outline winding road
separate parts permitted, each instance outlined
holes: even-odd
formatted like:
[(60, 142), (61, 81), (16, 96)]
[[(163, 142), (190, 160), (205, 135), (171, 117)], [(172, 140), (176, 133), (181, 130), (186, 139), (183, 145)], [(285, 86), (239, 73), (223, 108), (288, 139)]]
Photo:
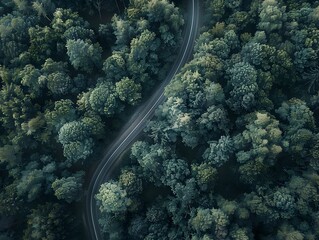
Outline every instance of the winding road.
[(189, 0), (188, 15), (188, 19), (186, 27), (184, 31), (184, 38), (181, 49), (175, 62), (166, 78), (156, 91), (146, 103), (138, 108), (135, 113), (123, 128), (123, 129), (119, 136), (108, 149), (106, 154), (101, 161), (95, 171), (91, 179), (85, 198), (85, 204), (84, 219), (86, 231), (89, 239), (96, 240), (102, 240), (103, 238), (98, 221), (98, 208), (94, 197), (98, 191), (101, 184), (107, 180), (115, 166), (119, 164), (119, 157), (130, 145), (144, 128), (147, 122), (154, 114), (156, 108), (165, 101), (164, 90), (166, 86), (181, 68), (189, 59), (192, 55), (194, 43), (198, 33), (199, 17), (199, 0)]

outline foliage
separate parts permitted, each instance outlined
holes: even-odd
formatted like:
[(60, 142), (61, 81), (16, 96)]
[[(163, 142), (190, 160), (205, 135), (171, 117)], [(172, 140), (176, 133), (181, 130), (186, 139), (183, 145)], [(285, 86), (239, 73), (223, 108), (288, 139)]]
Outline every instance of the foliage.
[(28, 217), (27, 227), (24, 233), (23, 239), (46, 239), (50, 240), (59, 239), (66, 239), (67, 233), (63, 226), (68, 222), (65, 222), (66, 217), (63, 207), (56, 203), (53, 204), (48, 202), (47, 204), (41, 205), (32, 211), (32, 212)]
[[(114, 205), (130, 200), (129, 206), (124, 204), (121, 212), (110, 216), (101, 213), (101, 221), (106, 233), (119, 238), (140, 239), (188, 239), (195, 240), (222, 239), (237, 240), (260, 239), (319, 239), (318, 202), (319, 163), (318, 106), (318, 56), (319, 51), (318, 12), (318, 1), (300, 1), (254, 0), (250, 1), (230, 0), (204, 0), (203, 24), (195, 44), (193, 57), (173, 79), (165, 89), (165, 99), (147, 126), (139, 140), (132, 144), (130, 157), (124, 156), (126, 164), (122, 173), (104, 184), (113, 184), (122, 187), (116, 191), (123, 194)], [(113, 24), (121, 24), (121, 31), (114, 32), (118, 41), (128, 46), (130, 36), (134, 36), (134, 49), (128, 50), (129, 58), (119, 52), (103, 64), (107, 76), (114, 72), (116, 76), (106, 81), (119, 83), (124, 79), (143, 85), (143, 81), (150, 78), (144, 72), (148, 65), (138, 68), (131, 64), (132, 60), (139, 61), (153, 61), (155, 67), (150, 72), (157, 70), (156, 58), (147, 55), (152, 53), (152, 48), (162, 48), (157, 44), (158, 32), (140, 17), (148, 4), (154, 4), (159, 13), (164, 2), (134, 0), (133, 7), (128, 9), (128, 17), (140, 19), (137, 28), (113, 17)], [(134, 74), (129, 76), (122, 75), (122, 69), (131, 69)], [(141, 44), (149, 42), (149, 48), (140, 54)], [(116, 225), (111, 223), (110, 219), (116, 220)], [(137, 68), (141, 74), (136, 78)], [(157, 19), (154, 13), (149, 18)], [(106, 227), (107, 223), (115, 228)]]

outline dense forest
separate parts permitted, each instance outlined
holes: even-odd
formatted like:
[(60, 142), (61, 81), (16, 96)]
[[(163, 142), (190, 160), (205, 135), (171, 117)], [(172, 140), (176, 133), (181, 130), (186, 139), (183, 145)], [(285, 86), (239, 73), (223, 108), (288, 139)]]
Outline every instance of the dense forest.
[(130, 114), (152, 91), (164, 78), (173, 62), (180, 45), (184, 22), (183, 13), (173, 2), (166, 0), (78, 0), (74, 1), (52, 0), (2, 0), (0, 4), (0, 169), (0, 240), (16, 239), (37, 240), (84, 239), (80, 201), (83, 195), (85, 181), (89, 181), (89, 171), (101, 159), (99, 152), (107, 146)]
[(195, 46), (193, 58), (165, 89), (166, 100), (157, 111), (155, 117), (148, 124), (144, 135), (131, 146), (128, 162), (117, 177), (101, 185), (100, 190), (96, 197), (100, 212), (100, 225), (107, 239), (130, 239), (160, 240), (169, 239), (210, 240), (246, 240), (250, 239), (273, 240), (319, 240), (319, 134), (318, 130), (319, 106), (319, 1), (302, 0), (204, 0), (203, 5), (203, 26)]

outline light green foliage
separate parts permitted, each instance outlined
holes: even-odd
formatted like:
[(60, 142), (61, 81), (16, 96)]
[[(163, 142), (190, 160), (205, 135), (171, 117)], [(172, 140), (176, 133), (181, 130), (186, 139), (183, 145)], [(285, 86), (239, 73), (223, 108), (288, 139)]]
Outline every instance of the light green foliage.
[(120, 176), (119, 177), (119, 185), (126, 189), (127, 193), (129, 196), (133, 196), (142, 192), (143, 185), (142, 187), (142, 181), (139, 177), (137, 172), (133, 170), (128, 170), (128, 169), (122, 171)]
[(43, 17), (50, 21), (52, 20), (48, 17), (49, 13), (50, 15), (54, 12), (55, 8), (55, 4), (50, 0), (37, 0), (32, 3), (32, 8), (36, 11), (38, 16)]
[(305, 239), (303, 234), (295, 229), (293, 226), (286, 224), (288, 223), (283, 223), (280, 227), (277, 233), (277, 236), (276, 236), (278, 240), (284, 240), (288, 239), (301, 240)]
[(222, 71), (224, 67), (224, 64), (221, 59), (213, 55), (202, 53), (195, 53), (202, 56), (198, 57), (197, 57), (193, 59), (187, 64), (186, 63), (185, 69), (195, 72), (197, 71), (206, 79), (211, 81), (206, 81), (213, 85), (213, 81), (214, 82), (218, 80), (216, 79), (222, 75)]
[(212, 228), (213, 222), (214, 220), (210, 209), (203, 209), (199, 208), (198, 210), (197, 208), (196, 214), (190, 221), (190, 223), (193, 229), (198, 232), (204, 232)]
[(202, 163), (198, 165), (193, 164), (191, 167), (192, 171), (192, 175), (196, 180), (199, 186), (202, 190), (206, 190), (212, 188), (213, 184), (214, 186), (214, 181), (216, 180), (217, 176), (217, 170), (207, 163)]
[(207, 101), (207, 105), (209, 106), (213, 105), (217, 105), (225, 102), (225, 97), (224, 92), (222, 86), (218, 83), (217, 83), (206, 81), (205, 84), (204, 91), (205, 97)]
[(314, 143), (310, 151), (311, 155), (310, 165), (314, 170), (318, 171), (319, 169), (319, 142), (318, 135), (319, 134), (315, 135), (313, 140), (314, 142)]
[(102, 213), (108, 213), (125, 212), (129, 206), (131, 201), (128, 197), (127, 194), (126, 190), (124, 190), (120, 187), (118, 183), (113, 182), (109, 182), (101, 185), (99, 192), (96, 196), (96, 198), (98, 201), (99, 208)]
[(204, 152), (203, 157), (206, 161), (212, 164), (217, 167), (221, 166), (227, 162), (234, 151), (234, 144), (232, 139), (228, 136), (221, 136), (221, 138), (217, 141), (219, 142), (215, 141), (210, 142), (210, 145), (208, 149)]
[(269, 33), (273, 31), (282, 29), (283, 21), (285, 21), (285, 7), (280, 7), (278, 1), (276, 0), (264, 0), (261, 5), (260, 14), (259, 13), (260, 21), (258, 27), (262, 30), (267, 31), (265, 32)]
[(198, 118), (197, 122), (200, 126), (200, 127), (204, 134), (208, 131), (212, 131), (213, 133), (224, 132), (228, 132), (229, 126), (229, 121), (227, 112), (222, 105), (216, 106), (213, 105), (207, 109), (207, 112), (203, 113), (199, 119)]
[(43, 131), (43, 129), (45, 125), (45, 120), (42, 114), (39, 114), (39, 115), (33, 118), (32, 118), (28, 121), (21, 124), (21, 128), (24, 133), (28, 136), (32, 136), (31, 135), (40, 140), (44, 142), (46, 141), (47, 132)]
[(70, 165), (72, 162), (76, 162), (81, 159), (85, 160), (93, 151), (93, 146), (94, 144), (92, 138), (90, 138), (90, 132), (86, 125), (82, 122), (76, 121), (72, 121), (74, 122), (69, 122), (64, 124), (59, 131), (59, 141), (63, 146), (63, 153), (69, 162), (66, 164)]
[(82, 26), (74, 26), (69, 28), (64, 32), (63, 37), (64, 38), (67, 40), (76, 40), (80, 39), (84, 40), (88, 39), (93, 40), (94, 38), (94, 34), (93, 30), (86, 28)]
[(51, 25), (54, 31), (59, 34), (63, 35), (66, 31), (72, 27), (76, 26), (80, 26), (85, 27), (89, 24), (85, 21), (80, 17), (79, 17), (78, 13), (74, 12), (70, 9), (67, 9), (57, 8), (53, 14), (54, 18), (52, 20)]
[(281, 119), (288, 124), (283, 123), (282, 127), (284, 130), (284, 134), (283, 145), (286, 151), (293, 153), (297, 153), (302, 155), (306, 154), (310, 144), (312, 143), (313, 135), (312, 131), (315, 129), (315, 123), (313, 113), (309, 108), (305, 102), (299, 99), (294, 98), (282, 103), (281, 107), (276, 111), (279, 115)]
[(120, 52), (113, 52), (113, 54), (109, 57), (107, 58), (103, 64), (103, 71), (105, 72), (106, 76), (106, 77), (115, 82), (120, 80), (124, 77), (126, 69), (126, 62), (124, 54)]
[(76, 121), (72, 121), (64, 124), (60, 129), (58, 134), (58, 138), (59, 142), (63, 145), (63, 150), (64, 156), (68, 159), (67, 166), (81, 159), (84, 160), (93, 152), (93, 141), (90, 137), (90, 131), (87, 127), (83, 122)]
[(262, 47), (260, 43), (248, 43), (250, 44), (246, 44), (242, 49), (241, 55), (242, 55), (244, 60), (249, 63), (257, 66), (261, 64), (262, 64), (263, 58), (265, 58), (266, 57)]
[(180, 98), (185, 101), (187, 107), (191, 108), (196, 106), (197, 100), (196, 102), (196, 97), (199, 92), (201, 92), (201, 87), (202, 85), (205, 81), (198, 71), (186, 71), (179, 75), (180, 79), (175, 80), (170, 83), (169, 87), (166, 88), (165, 93), (166, 97), (171, 97), (175, 96)]
[(23, 92), (22, 88), (17, 85), (11, 84), (3, 87), (0, 92), (0, 111), (1, 113), (0, 118), (1, 124), (3, 128), (10, 132), (14, 129), (18, 127), (24, 122), (25, 122), (34, 110), (36, 112), (37, 106), (32, 107), (31, 99), (27, 97)]
[(228, 216), (219, 209), (203, 209), (199, 208), (196, 212), (196, 215), (190, 220), (190, 224), (193, 229), (197, 232), (213, 232), (214, 236), (218, 239), (222, 239), (226, 237), (228, 233), (227, 230), (227, 226), (229, 223)]
[(260, 219), (267, 223), (276, 221), (279, 217), (279, 214), (269, 206), (266, 205), (265, 201), (262, 196), (260, 196), (254, 192), (245, 195), (244, 200), (245, 204), (251, 213), (255, 214)]
[(133, 28), (131, 27), (129, 22), (122, 19), (117, 15), (114, 15), (112, 18), (112, 25), (116, 39), (116, 44), (120, 46), (123, 46), (129, 44), (130, 38), (133, 33)]
[(63, 62), (56, 62), (54, 61), (50, 58), (48, 58), (42, 66), (42, 70), (43, 74), (39, 77), (38, 78), (39, 85), (46, 84), (50, 92), (53, 96), (59, 96), (69, 94), (73, 85), (72, 79), (70, 77), (67, 72), (67, 64)]
[(294, 198), (287, 188), (280, 188), (275, 192), (274, 192), (271, 205), (278, 209), (278, 210), (280, 213), (282, 218), (289, 218), (293, 216), (294, 215), (295, 207), (295, 202)]
[(169, 149), (166, 148), (157, 144), (153, 145), (149, 145), (148, 143), (140, 141), (136, 141), (132, 147), (131, 152), (132, 157), (138, 161), (143, 170), (144, 175), (151, 181), (157, 183), (158, 183), (160, 178), (162, 177), (163, 171), (161, 164), (169, 155)]
[(101, 60), (102, 49), (98, 43), (93, 44), (89, 42), (86, 42), (80, 39), (75, 40), (69, 39), (71, 40), (67, 40), (66, 47), (70, 62), (74, 68), (78, 70), (82, 70), (86, 72), (91, 73), (95, 67), (96, 68), (99, 69), (101, 65)]
[(149, 81), (149, 74), (157, 74), (159, 70), (159, 65), (157, 53), (158, 49), (160, 45), (160, 41), (156, 37), (155, 33), (148, 30), (144, 30), (139, 37), (133, 38), (130, 44), (131, 50), (128, 57), (128, 61), (129, 65), (128, 66), (129, 71), (133, 74), (134, 78), (139, 82), (144, 82)]
[(225, 6), (232, 9), (236, 9), (237, 8), (241, 5), (242, 1), (243, 0), (225, 0)]
[(117, 94), (114, 88), (115, 87), (110, 84), (106, 83), (102, 83), (92, 90), (89, 97), (89, 102), (91, 109), (97, 113), (102, 115), (111, 116), (117, 111), (119, 111), (118, 107), (117, 98)]
[[(173, 192), (176, 196), (177, 200), (182, 204), (183, 208), (186, 208), (188, 204), (191, 204), (198, 196), (199, 192), (197, 188), (195, 179), (194, 178), (190, 178), (185, 181), (185, 184), (179, 183), (176, 184), (173, 190)], [(179, 221), (175, 221), (175, 224), (179, 223), (177, 222)]]
[(70, 142), (79, 141), (86, 139), (88, 136), (89, 131), (88, 130), (84, 124), (78, 121), (73, 121), (64, 124), (59, 131), (59, 142), (63, 144), (66, 144)]
[(238, 112), (242, 110), (251, 110), (255, 106), (256, 102), (256, 98), (255, 96), (258, 90), (258, 86), (256, 81), (257, 79), (257, 73), (254, 67), (247, 63), (243, 62), (234, 65), (229, 71), (230, 75), (230, 79), (229, 83), (232, 87), (232, 91), (230, 92), (231, 98), (227, 101), (232, 109)]
[(57, 62), (50, 58), (47, 58), (42, 66), (42, 72), (46, 75), (47, 75), (59, 72), (65, 72), (66, 70), (67, 64), (64, 62)]
[(131, 105), (136, 105), (139, 101), (141, 98), (141, 85), (138, 83), (136, 83), (132, 80), (126, 77), (120, 81), (116, 83), (116, 91), (119, 97), (119, 99)]
[(230, 48), (229, 47), (224, 40), (219, 39), (215, 39), (207, 43), (203, 44), (199, 46), (198, 51), (203, 53), (204, 54), (210, 54), (215, 55), (220, 58), (222, 59), (226, 59), (228, 56), (230, 52)]
[[(142, 9), (148, 17), (149, 22), (154, 24), (150, 24), (151, 31), (158, 32), (160, 39), (167, 47), (172, 48), (177, 47), (177, 43), (180, 40), (181, 34), (180, 30), (184, 23), (184, 20), (179, 9), (173, 5), (174, 4), (167, 0), (160, 1), (154, 0), (152, 1), (141, 1), (140, 3), (134, 2), (133, 7)], [(156, 25), (160, 25), (158, 29)], [(170, 55), (170, 53), (166, 53), (166, 55)]]
[[(232, 50), (233, 50), (238, 48), (240, 44), (238, 37), (235, 31), (234, 30), (230, 30), (226, 32), (225, 31), (224, 40), (229, 48)], [(235, 0), (237, 1), (239, 0)]]
[(84, 160), (93, 153), (93, 148), (94, 144), (92, 139), (91, 138), (80, 141), (74, 141), (67, 143), (63, 145), (63, 155), (71, 162), (66, 165), (71, 166), (71, 164), (76, 162), (81, 159)]
[(81, 120), (81, 121), (85, 126), (85, 127), (90, 133), (92, 135), (95, 137), (99, 138), (103, 138), (105, 133), (105, 127), (102, 118), (98, 115), (91, 112), (88, 112), (88, 114), (84, 116)]
[(47, 86), (53, 95), (57, 95), (57, 96), (61, 95), (65, 95), (68, 94), (72, 86), (72, 82), (71, 79), (66, 73), (62, 72), (56, 72), (58, 73), (53, 73), (48, 76), (47, 81)]
[(28, 32), (30, 39), (30, 43), (29, 50), (28, 50), (31, 56), (31, 58), (38, 62), (41, 62), (53, 55), (58, 51), (57, 44), (58, 38), (59, 40), (59, 35), (51, 28), (47, 26), (41, 27), (40, 26), (37, 26), (29, 28)]
[(162, 116), (166, 117), (167, 120), (170, 125), (169, 128), (175, 132), (180, 133), (183, 139), (183, 141), (187, 146), (194, 147), (198, 144), (198, 139), (193, 130), (193, 121), (191, 117), (190, 113), (186, 112), (186, 107), (184, 101), (180, 98), (173, 97), (169, 97), (165, 104), (164, 103), (160, 110)]
[(266, 113), (257, 113), (259, 112), (253, 114), (253, 117), (249, 120), (249, 124), (245, 127), (247, 128), (241, 134), (236, 136), (234, 140), (234, 146), (238, 149), (236, 155), (237, 161), (241, 164), (239, 171), (241, 173), (241, 177), (247, 181), (253, 184), (253, 179), (262, 173), (270, 166), (275, 164), (277, 155), (282, 151), (281, 142), (281, 136), (282, 132), (279, 128), (279, 122), (270, 116)]
[(68, 99), (64, 99), (66, 100), (60, 100), (55, 102), (54, 104), (54, 108), (50, 111), (51, 110), (46, 110), (45, 115), (45, 119), (50, 129), (53, 129), (53, 131), (58, 132), (62, 126), (68, 122), (71, 122), (75, 120), (77, 116), (76, 111), (74, 107), (74, 103), (70, 100)]
[(28, 64), (20, 71), (19, 75), (21, 78), (21, 84), (29, 88), (29, 92), (31, 93), (33, 98), (37, 97), (40, 95), (42, 86), (39, 84), (38, 79), (40, 76), (41, 75), (40, 70), (36, 69), (33, 65), (29, 64)]
[(247, 233), (247, 229), (243, 228), (236, 228), (234, 229), (230, 232), (231, 239), (232, 238), (234, 240), (248, 240), (253, 238)]
[(59, 199), (63, 199), (67, 202), (70, 203), (75, 200), (78, 200), (80, 197), (82, 189), (83, 179), (84, 172), (78, 172), (72, 176), (68, 177), (63, 177), (59, 179), (55, 179), (55, 180), (52, 184), (52, 188), (54, 191), (55, 196)]

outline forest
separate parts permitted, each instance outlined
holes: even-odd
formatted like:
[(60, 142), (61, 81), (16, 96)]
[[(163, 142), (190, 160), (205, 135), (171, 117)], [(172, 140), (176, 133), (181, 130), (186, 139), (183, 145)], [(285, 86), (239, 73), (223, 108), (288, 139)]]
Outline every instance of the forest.
[(105, 239), (156, 240), (183, 239), (190, 240), (319, 240), (319, 134), (318, 130), (319, 106), (319, 1), (303, 0), (204, 0), (201, 5), (204, 11), (201, 30), (195, 46), (193, 58), (165, 89), (166, 100), (156, 112), (156, 116), (148, 124), (144, 134), (133, 144), (119, 175), (102, 184), (96, 198), (100, 213), (100, 225), (105, 235)]
[(183, 13), (174, 3), (167, 0), (120, 0), (116, 1), (102, 0), (80, 0), (74, 1), (52, 0), (2, 0), (0, 4), (0, 177), (0, 239), (46, 240), (85, 239), (82, 220), (82, 201), (86, 185), (90, 178), (89, 172), (99, 161), (102, 150), (108, 145), (136, 107), (147, 98), (166, 75), (172, 64), (180, 45), (184, 20)]
[[(99, 223), (106, 239), (123, 240), (314, 240), (319, 239), (319, 75), (319, 0), (199, 0), (201, 5), (201, 26), (192, 58), (165, 89), (165, 100), (140, 136), (128, 150), (118, 175), (101, 185), (95, 197), (99, 212)], [(0, 0), (0, 240), (41, 240), (86, 239), (82, 220), (83, 196), (93, 170), (100, 160), (104, 149), (111, 143), (134, 110), (144, 102), (165, 77), (173, 64), (182, 42), (186, 19), (184, 1), (160, 0)]]

